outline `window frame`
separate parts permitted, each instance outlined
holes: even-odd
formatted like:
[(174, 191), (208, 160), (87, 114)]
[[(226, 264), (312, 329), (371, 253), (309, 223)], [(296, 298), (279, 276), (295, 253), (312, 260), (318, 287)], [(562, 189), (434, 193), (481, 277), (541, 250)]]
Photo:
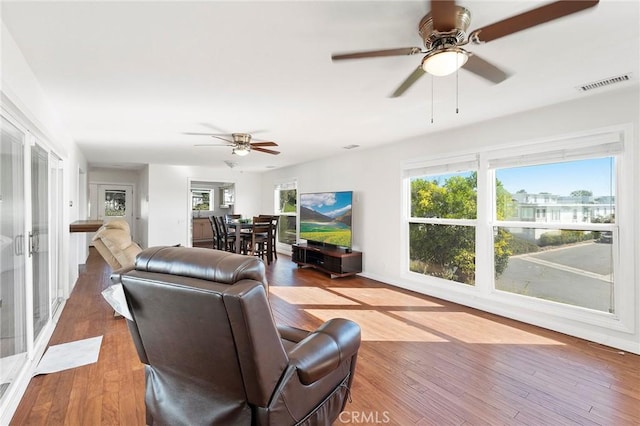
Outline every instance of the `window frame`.
[(410, 271), (410, 225), (417, 223), (435, 225), (464, 226), (474, 228), (476, 245), (475, 251), (477, 264), (477, 254), (478, 234), (477, 230), (479, 202), (479, 192), (476, 193), (476, 218), (472, 219), (461, 219), (428, 217), (411, 217), (411, 180), (415, 178), (459, 173), (474, 172), (478, 173), (478, 158), (476, 154), (450, 157), (445, 161), (436, 160), (426, 161), (422, 161), (414, 163), (409, 168), (405, 168), (404, 175), (406, 201), (405, 204), (406, 208), (404, 229), (406, 234), (406, 244), (404, 244), (406, 251), (404, 272), (414, 276), (425, 277), (445, 283), (449, 285), (469, 287), (475, 287), (477, 280), (477, 265), (475, 270), (474, 284), (469, 284), (456, 281), (447, 280), (436, 276), (423, 274), (416, 272)]
[[(274, 185), (274, 205), (273, 210), (275, 215), (284, 216), (295, 217), (296, 235), (296, 243), (298, 239), (299, 219), (298, 221), (299, 211), (299, 194), (297, 186), (297, 179), (290, 179)], [(279, 210), (280, 200), (280, 192), (286, 190), (296, 190), (296, 207), (294, 212), (284, 212)], [(280, 241), (279, 234), (279, 230), (278, 228), (276, 238), (276, 248), (283, 252), (290, 252), (292, 244), (288, 244)], [(279, 227), (282, 220), (281, 217), (279, 221)]]
[[(214, 205), (215, 201), (214, 196), (214, 190), (207, 188), (191, 188), (190, 192), (191, 200), (191, 212), (205, 211), (205, 212), (214, 210)], [(207, 210), (203, 209), (194, 209), (194, 204), (193, 206), (194, 198), (196, 193), (204, 194), (205, 193), (209, 193), (209, 207)]]
[[(634, 161), (636, 157), (633, 144), (631, 125), (620, 125), (565, 135), (554, 136), (535, 140), (512, 142), (418, 160), (405, 161), (402, 165), (401, 183), (403, 198), (401, 247), (402, 259), (400, 273), (409, 288), (444, 298), (495, 312), (512, 312), (511, 316), (536, 324), (549, 324), (550, 318), (562, 319), (566, 327), (574, 328), (571, 323), (584, 323), (607, 329), (631, 333), (635, 331), (635, 274), (633, 262), (620, 262), (620, 253), (635, 253), (633, 203), (636, 198), (634, 194)], [(495, 167), (490, 167), (490, 161), (528, 156), (546, 163), (562, 161), (561, 156), (572, 155), (574, 159), (594, 157), (594, 148), (609, 144), (616, 153), (606, 154), (606, 148), (596, 156), (616, 156), (615, 174), (616, 224), (595, 224), (577, 223), (571, 226), (562, 226), (563, 229), (590, 229), (614, 232), (613, 263), (615, 312), (611, 313), (510, 293), (495, 289), (494, 276), (493, 226), (497, 226), (495, 202)], [(478, 160), (476, 239), (476, 281), (474, 287), (420, 274), (409, 272), (409, 223), (416, 220), (410, 217), (411, 190), (410, 177), (426, 165), (445, 166), (462, 157), (476, 156)], [(558, 223), (549, 222), (535, 222), (535, 227), (558, 229)], [(518, 223), (527, 228), (532, 227), (532, 222)], [(509, 222), (509, 226), (517, 226), (518, 222)], [(519, 165), (511, 163), (512, 168)], [(449, 285), (443, 286), (441, 280)], [(500, 221), (499, 226), (506, 222)]]

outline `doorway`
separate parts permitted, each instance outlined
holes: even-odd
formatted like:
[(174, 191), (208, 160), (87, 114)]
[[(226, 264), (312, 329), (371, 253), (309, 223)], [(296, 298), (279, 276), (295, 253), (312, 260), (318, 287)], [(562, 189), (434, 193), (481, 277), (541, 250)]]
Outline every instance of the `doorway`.
[(116, 219), (123, 219), (127, 221), (131, 230), (132, 235), (135, 235), (134, 226), (134, 220), (133, 185), (125, 184), (90, 184), (90, 190), (91, 206), (90, 217), (93, 219), (102, 220), (106, 223)]

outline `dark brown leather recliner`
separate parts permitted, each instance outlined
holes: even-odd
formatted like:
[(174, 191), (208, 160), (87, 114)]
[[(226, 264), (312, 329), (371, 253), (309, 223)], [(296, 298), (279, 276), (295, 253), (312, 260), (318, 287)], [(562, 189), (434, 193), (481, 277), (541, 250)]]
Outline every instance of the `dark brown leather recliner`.
[(351, 320), (331, 319), (312, 332), (275, 325), (267, 298), (268, 291), (264, 262), (254, 257), (203, 248), (169, 247), (154, 247), (142, 251), (138, 256), (134, 268), (114, 274), (112, 280), (123, 284), (126, 300), (134, 321), (127, 322), (146, 373), (146, 419), (148, 425), (330, 425), (344, 409), (353, 378), (360, 341), (360, 327)]

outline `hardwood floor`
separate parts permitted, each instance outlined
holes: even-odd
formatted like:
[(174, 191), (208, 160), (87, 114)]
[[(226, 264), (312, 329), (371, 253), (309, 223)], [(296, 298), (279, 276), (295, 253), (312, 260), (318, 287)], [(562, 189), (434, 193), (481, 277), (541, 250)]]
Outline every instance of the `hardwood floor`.
[[(569, 425), (640, 425), (640, 356), (631, 354), (454, 304), (391, 287), (360, 277), (331, 280), (325, 275), (312, 269), (297, 269), (288, 257), (281, 255), (268, 269), (273, 312), (279, 322), (310, 329), (315, 328), (328, 318), (337, 316), (355, 319), (364, 330), (351, 402), (338, 420), (340, 424), (444, 425)], [(14, 425), (144, 425), (144, 376), (124, 320), (115, 317), (99, 292), (109, 285), (109, 268), (93, 249), (49, 343), (56, 344), (103, 335), (102, 349), (97, 364), (33, 378), (12, 420)]]

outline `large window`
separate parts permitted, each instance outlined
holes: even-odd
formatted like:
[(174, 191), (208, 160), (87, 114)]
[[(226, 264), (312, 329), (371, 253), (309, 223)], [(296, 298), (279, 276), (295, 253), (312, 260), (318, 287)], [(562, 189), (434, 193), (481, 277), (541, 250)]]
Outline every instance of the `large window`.
[[(616, 201), (615, 190), (615, 157), (606, 157), (513, 167), (497, 167), (495, 171), (496, 185), (501, 185), (506, 196), (496, 199), (496, 210), (508, 210), (506, 217), (498, 215), (494, 228), (494, 236), (504, 236), (504, 265), (496, 262), (495, 269), (496, 274), (495, 289), (606, 312), (614, 312), (613, 247), (616, 243), (617, 228), (615, 222)], [(536, 210), (535, 218), (519, 216), (524, 207)], [(504, 165), (509, 160), (501, 160)]]
[(437, 173), (443, 169), (439, 167), (427, 167), (416, 171), (417, 176), (410, 177), (409, 261), (409, 269), (413, 272), (471, 285), (475, 284), (475, 230), (477, 211), (477, 171), (463, 170), (476, 166), (476, 162), (472, 160), (452, 165), (443, 173)]
[(433, 286), (445, 286), (457, 283), (467, 284), (457, 287), (462, 291), (531, 308), (533, 301), (541, 310), (561, 309), (564, 314), (571, 312), (582, 319), (587, 311), (597, 322), (606, 313), (613, 322), (624, 318), (628, 325), (634, 311), (628, 299), (632, 291), (632, 266), (618, 261), (619, 253), (633, 251), (633, 239), (621, 230), (632, 223), (628, 213), (633, 209), (620, 198), (631, 194), (632, 160), (625, 161), (624, 137), (627, 131), (607, 129), (590, 135), (488, 150), (454, 157), (408, 162), (404, 167), (406, 210), (406, 272), (412, 279)]
[(293, 182), (277, 185), (274, 191), (275, 214), (280, 216), (278, 223), (277, 238), (278, 243), (289, 245), (295, 244), (297, 240), (297, 196), (296, 181)]

